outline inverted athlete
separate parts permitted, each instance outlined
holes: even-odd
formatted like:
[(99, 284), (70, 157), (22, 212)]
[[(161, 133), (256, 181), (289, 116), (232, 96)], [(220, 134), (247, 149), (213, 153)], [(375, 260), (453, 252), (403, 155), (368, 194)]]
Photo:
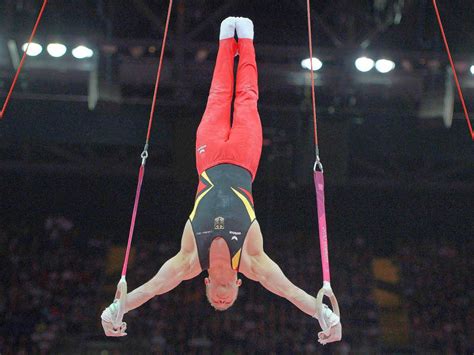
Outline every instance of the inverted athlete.
[[(319, 320), (316, 299), (292, 283), (284, 274), (280, 268), (264, 251), (262, 234), (256, 217), (252, 195), (252, 183), (256, 175), (262, 148), (262, 128), (257, 107), (258, 95), (258, 77), (253, 40), (254, 34), (252, 21), (246, 18), (229, 17), (222, 22), (218, 53), (206, 109), (197, 131), (196, 146), (196, 162), (199, 180), (194, 207), (184, 228), (179, 252), (162, 266), (153, 278), (127, 295), (125, 308), (126, 312), (133, 310), (156, 296), (171, 291), (183, 281), (194, 278), (207, 269), (208, 275), (204, 280), (208, 301), (216, 310), (223, 311), (232, 306), (236, 299), (242, 282), (238, 277), (238, 272), (257, 282), (273, 293), (288, 300), (303, 312), (318, 319), (323, 331), (319, 333), (319, 342), (323, 344), (340, 340), (342, 332), (340, 320), (325, 304)], [(125, 336), (126, 323), (119, 328), (114, 328), (112, 322), (118, 313), (119, 301), (115, 300), (102, 314), (102, 325), (107, 336)], [(231, 126), (231, 107), (234, 85), (234, 58), (239, 55), (235, 89), (233, 121)]]

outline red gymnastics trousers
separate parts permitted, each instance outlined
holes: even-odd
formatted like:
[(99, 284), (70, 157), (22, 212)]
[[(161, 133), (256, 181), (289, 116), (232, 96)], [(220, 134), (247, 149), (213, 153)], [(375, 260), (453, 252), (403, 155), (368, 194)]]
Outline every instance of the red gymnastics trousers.
[[(206, 108), (197, 132), (196, 143), (196, 165), (199, 175), (206, 170), (214, 166), (227, 163), (237, 165), (249, 171), (254, 179), (257, 171), (262, 149), (262, 128), (257, 107), (258, 95), (258, 76), (253, 39), (239, 39), (238, 43), (234, 38), (220, 40), (218, 53), (211, 86)], [(231, 124), (231, 109), (234, 85), (234, 58), (238, 52), (239, 58), (236, 79), (232, 127)]]

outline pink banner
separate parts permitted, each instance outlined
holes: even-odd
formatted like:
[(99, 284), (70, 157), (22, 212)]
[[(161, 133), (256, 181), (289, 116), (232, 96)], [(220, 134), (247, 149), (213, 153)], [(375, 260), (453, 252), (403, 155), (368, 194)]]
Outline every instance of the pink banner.
[(330, 270), (329, 265), (328, 246), (327, 235), (326, 218), (325, 207), (324, 184), (324, 177), (323, 173), (319, 171), (314, 171), (314, 180), (316, 192), (318, 219), (319, 230), (320, 248), (322, 265), (323, 273), (323, 281), (330, 282)]

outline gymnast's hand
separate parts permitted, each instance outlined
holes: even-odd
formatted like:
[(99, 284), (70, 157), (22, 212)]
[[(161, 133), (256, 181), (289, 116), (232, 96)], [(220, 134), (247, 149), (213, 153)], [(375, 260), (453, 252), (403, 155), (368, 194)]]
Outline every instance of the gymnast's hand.
[(322, 319), (318, 320), (322, 329), (322, 331), (318, 333), (318, 342), (323, 345), (333, 342), (341, 340), (342, 336), (342, 326), (339, 317), (335, 314), (332, 311), (327, 305), (323, 304)]
[(101, 316), (102, 324), (103, 329), (106, 336), (117, 337), (126, 336), (127, 334), (125, 332), (127, 328), (127, 324), (124, 322), (121, 323), (120, 327), (116, 328), (113, 325), (113, 320), (117, 317), (118, 309), (118, 304), (119, 300), (116, 299), (112, 304), (103, 311)]

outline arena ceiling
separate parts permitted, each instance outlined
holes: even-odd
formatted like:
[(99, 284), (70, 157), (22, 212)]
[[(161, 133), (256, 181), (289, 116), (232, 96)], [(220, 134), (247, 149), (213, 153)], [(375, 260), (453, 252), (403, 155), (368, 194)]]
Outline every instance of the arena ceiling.
[[(354, 69), (353, 60), (361, 55), (392, 58), (400, 69), (396, 78), (391, 78), (395, 95), (403, 94), (408, 89), (411, 96), (422, 97), (425, 84), (422, 80), (412, 81), (416, 76), (439, 75), (445, 77), (445, 66), (448, 64), (431, 0), (322, 0), (312, 1), (313, 29), (315, 55), (323, 60), (326, 67), (319, 75), (321, 85), (337, 87)], [(272, 86), (303, 85), (307, 82), (301, 72), (300, 62), (307, 56), (306, 2), (302, 0), (259, 1), (245, 0), (214, 1), (209, 0), (175, 0), (167, 55), (170, 59), (169, 67), (189, 68), (196, 80), (189, 80), (184, 70), (173, 69), (173, 76), (178, 75), (181, 86), (201, 84), (212, 69), (217, 36), (220, 21), (230, 14), (253, 18), (256, 28), (256, 40), (259, 63), (268, 67), (261, 70), (283, 78)], [(152, 75), (163, 33), (164, 23), (168, 2), (153, 0), (126, 0), (122, 1), (102, 0), (79, 0), (73, 1), (49, 2), (37, 36), (39, 42), (85, 43), (95, 48), (100, 56), (99, 75), (126, 86), (131, 84), (127, 74), (133, 73), (134, 83), (149, 85), (153, 80)], [(7, 85), (9, 74), (16, 64), (11, 41), (19, 47), (27, 38), (42, 1), (38, 0), (5, 0), (0, 5), (0, 81), (3, 77)], [(466, 86), (474, 85), (469, 74), (469, 67), (474, 64), (474, 23), (471, 19), (474, 12), (473, 2), (462, 0), (438, 1), (449, 41), (462, 75), (466, 75)], [(94, 71), (93, 64), (71, 63), (65, 60), (53, 62), (47, 58), (38, 58), (27, 62), (31, 67), (42, 70), (45, 77), (72, 83), (82, 83), (85, 78), (76, 72)], [(379, 84), (384, 78), (370, 75), (361, 79), (355, 78), (354, 82)], [(51, 75), (48, 69), (58, 69), (68, 75)], [(141, 93), (135, 84), (130, 90)]]
[[(386, 49), (435, 50), (442, 49), (431, 0), (312, 0), (316, 43), (323, 47), (367, 48)], [(199, 41), (214, 41), (221, 20), (230, 15), (251, 17), (255, 22), (258, 42), (276, 45), (306, 45), (306, 2), (302, 0), (262, 0), (258, 1), (246, 0), (217, 1), (213, 0), (174, 0), (175, 10), (170, 33), (178, 32), (181, 20), (187, 38)], [(102, 0), (56, 1), (50, 1), (42, 26), (42, 35), (86, 36), (95, 37), (107, 36), (130, 39), (144, 38), (151, 39), (161, 37), (168, 1), (148, 0), (124, 0), (120, 1)], [(474, 38), (473, 6), (471, 1), (461, 0), (437, 1), (453, 50), (471, 52)], [(3, 32), (27, 35), (42, 2), (38, 0), (4, 0), (0, 6), (0, 24)], [(180, 20), (179, 14), (185, 18)]]
[[(452, 141), (441, 130), (447, 102), (452, 101), (455, 136), (469, 137), (453, 83), (431, 0), (312, 0), (314, 54), (324, 62), (323, 69), (316, 74), (318, 109), (322, 121), (334, 122), (334, 127), (342, 122), (344, 162), (338, 169), (365, 177), (375, 177), (380, 184), (387, 180), (386, 171), (400, 171), (407, 160), (415, 173), (405, 179), (410, 182), (414, 176), (428, 177), (440, 161), (448, 174), (456, 177), (455, 181), (464, 183), (472, 177), (472, 146), (468, 138)], [(147, 0), (72, 0), (60, 2), (50, 0), (36, 38), (39, 42), (62, 41), (70, 45), (83, 42), (95, 49), (96, 57), (80, 62), (71, 58), (53, 60), (46, 55), (29, 58), (13, 99), (11, 111), (22, 118), (18, 127), (8, 120), (0, 128), (0, 138), (17, 139), (20, 131), (36, 132), (42, 141), (47, 137), (69, 142), (79, 142), (116, 144), (123, 142), (134, 144), (141, 140), (141, 126), (130, 117), (146, 116), (152, 91), (168, 2)], [(179, 128), (174, 120), (176, 112), (189, 117), (199, 117), (206, 99), (213, 67), (220, 21), (230, 15), (251, 17), (255, 23), (261, 94), (260, 107), (267, 137), (276, 142), (264, 154), (265, 159), (295, 160), (292, 168), (297, 176), (300, 157), (306, 162), (312, 159), (311, 148), (295, 157), (304, 148), (293, 143), (309, 140), (307, 133), (310, 122), (309, 75), (299, 64), (308, 55), (305, 0), (234, 0), (224, 1), (202, 0), (175, 0), (159, 100), (161, 124), (172, 130), (187, 130), (186, 136), (192, 141), (194, 123), (185, 122)], [(13, 75), (21, 44), (28, 36), (42, 2), (38, 0), (5, 0), (0, 2), (0, 96), (4, 97)], [(468, 103), (474, 100), (474, 76), (469, 73), (469, 66), (474, 64), (474, 6), (471, 1), (453, 0), (437, 0)], [(353, 60), (360, 55), (392, 58), (398, 65), (389, 75), (356, 72)], [(88, 154), (100, 161), (103, 157), (97, 151), (76, 153), (75, 149), (53, 146), (53, 150), (59, 154), (57, 166), (46, 165), (53, 170), (62, 165), (63, 153), (67, 150), (71, 167), (85, 156), (84, 165), (93, 160)], [(28, 161), (17, 166), (14, 157), (24, 154), (13, 151), (2, 164), (14, 170), (30, 168)], [(53, 110), (67, 102), (70, 124), (61, 125)], [(164, 134), (159, 141), (163, 144), (160, 161), (170, 161), (174, 142), (168, 143)], [(41, 121), (50, 123), (50, 129), (37, 125), (38, 102), (42, 104)], [(293, 124), (287, 117), (305, 118), (300, 125)], [(326, 146), (335, 145), (340, 136), (336, 134)], [(421, 138), (426, 144), (423, 149), (418, 149)], [(79, 125), (80, 119), (87, 119), (88, 125)], [(357, 151), (350, 150), (351, 143), (359, 146)], [(46, 147), (44, 156), (50, 157), (50, 148)], [(341, 151), (334, 150), (334, 159), (341, 155)], [(135, 158), (135, 151), (130, 151), (130, 162)], [(123, 169), (119, 166), (116, 171), (119, 175)], [(429, 139), (436, 134), (436, 142)], [(94, 165), (90, 168), (100, 174)]]

